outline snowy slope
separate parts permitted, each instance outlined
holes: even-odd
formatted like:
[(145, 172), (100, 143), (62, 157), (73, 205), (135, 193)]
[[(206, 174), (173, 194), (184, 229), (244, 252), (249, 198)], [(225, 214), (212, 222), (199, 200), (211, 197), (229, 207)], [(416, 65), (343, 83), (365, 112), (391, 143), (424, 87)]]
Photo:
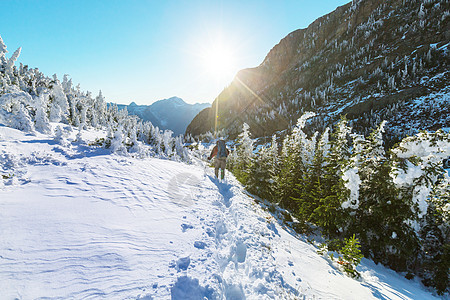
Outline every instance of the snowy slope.
[(83, 143), (74, 143), (64, 146), (57, 144), (52, 137), (40, 134), (31, 135), (6, 127), (0, 127), (0, 171), (4, 178), (0, 180), (0, 299), (204, 299), (297, 299), (434, 299), (417, 281), (409, 281), (394, 272), (364, 259), (358, 269), (362, 274), (362, 279), (358, 281), (345, 276), (325, 258), (316, 254), (317, 248), (281, 225), (271, 215), (244, 193), (239, 184), (229, 175), (224, 184), (213, 179), (211, 170), (206, 170), (200, 165), (190, 165), (154, 158), (140, 159), (109, 154), (108, 150), (88, 146), (86, 141), (95, 139), (96, 133), (83, 131)]

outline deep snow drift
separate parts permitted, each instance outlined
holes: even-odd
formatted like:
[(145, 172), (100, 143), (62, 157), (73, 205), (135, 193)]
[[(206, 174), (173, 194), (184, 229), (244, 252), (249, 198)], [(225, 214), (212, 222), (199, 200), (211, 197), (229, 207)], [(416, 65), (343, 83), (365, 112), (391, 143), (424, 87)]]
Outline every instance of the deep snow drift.
[[(408, 281), (399, 274), (364, 259), (358, 270), (362, 275), (362, 280), (354, 280), (346, 276), (328, 260), (316, 253), (317, 247), (281, 224), (243, 191), (239, 184), (228, 173), (226, 182), (218, 182), (212, 177), (213, 171), (200, 166), (152, 158), (140, 159), (112, 154), (109, 150), (87, 145), (97, 137), (95, 132), (82, 131), (82, 141), (60, 145), (50, 136), (39, 134), (31, 135), (6, 127), (0, 127), (0, 166), (3, 177), (0, 181), (0, 299), (190, 299), (373, 299), (434, 299), (432, 295), (417, 281)], [(73, 142), (76, 133), (67, 139)]]

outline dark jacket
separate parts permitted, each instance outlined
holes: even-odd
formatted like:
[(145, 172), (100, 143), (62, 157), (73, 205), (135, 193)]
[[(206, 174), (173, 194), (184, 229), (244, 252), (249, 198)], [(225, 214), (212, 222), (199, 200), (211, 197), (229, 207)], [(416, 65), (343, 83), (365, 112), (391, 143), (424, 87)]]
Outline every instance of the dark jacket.
[[(210, 156), (208, 157), (208, 161), (209, 160), (216, 156), (218, 152), (218, 145), (214, 145), (216, 146), (212, 149)], [(229, 155), (230, 151), (226, 148), (227, 155)]]

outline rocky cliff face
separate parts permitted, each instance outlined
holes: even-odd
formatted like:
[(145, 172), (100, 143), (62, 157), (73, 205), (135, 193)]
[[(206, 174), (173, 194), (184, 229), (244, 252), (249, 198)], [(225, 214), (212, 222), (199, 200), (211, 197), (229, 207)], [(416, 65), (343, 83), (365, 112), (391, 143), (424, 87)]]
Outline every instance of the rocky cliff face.
[(347, 115), (356, 130), (365, 134), (376, 124), (385, 118), (389, 123), (388, 129), (392, 135), (401, 136), (422, 129), (434, 130), (450, 126), (450, 48), (450, 0), (361, 0), (351, 2), (316, 20), (305, 29), (296, 30), (281, 40), (269, 53), (259, 67), (240, 71), (230, 85), (216, 99), (210, 109), (204, 110), (193, 119), (186, 132), (195, 136), (214, 129), (216, 104), (218, 107), (217, 129), (226, 129), (232, 137), (240, 131), (243, 121), (249, 124), (254, 136), (265, 136), (290, 127), (304, 111), (314, 111), (318, 114), (311, 125), (317, 129), (334, 122), (342, 115)]

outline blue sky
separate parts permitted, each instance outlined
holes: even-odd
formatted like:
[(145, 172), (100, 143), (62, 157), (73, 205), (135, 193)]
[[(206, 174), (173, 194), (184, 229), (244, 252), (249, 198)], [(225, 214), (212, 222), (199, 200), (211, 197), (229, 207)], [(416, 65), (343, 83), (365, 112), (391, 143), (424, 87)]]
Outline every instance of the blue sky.
[[(7, 58), (21, 45), (22, 51), (19, 61), (32, 67), (37, 67), (48, 76), (55, 74), (60, 78), (65, 74), (69, 74), (75, 84), (80, 83), (82, 90), (90, 90), (95, 96), (100, 89), (108, 101), (126, 104), (134, 101), (139, 104), (150, 104), (157, 100), (177, 96), (189, 103), (202, 102), (212, 102), (222, 89), (229, 84), (238, 70), (259, 65), (271, 48), (292, 31), (306, 27), (317, 18), (348, 2), (343, 0), (309, 1), (305, 0), (243, 1), (200, 1), (102, 0), (0, 0), (0, 34), (8, 48)], [(228, 48), (228, 58), (220, 59), (227, 71), (208, 68), (204, 55), (218, 48)]]

